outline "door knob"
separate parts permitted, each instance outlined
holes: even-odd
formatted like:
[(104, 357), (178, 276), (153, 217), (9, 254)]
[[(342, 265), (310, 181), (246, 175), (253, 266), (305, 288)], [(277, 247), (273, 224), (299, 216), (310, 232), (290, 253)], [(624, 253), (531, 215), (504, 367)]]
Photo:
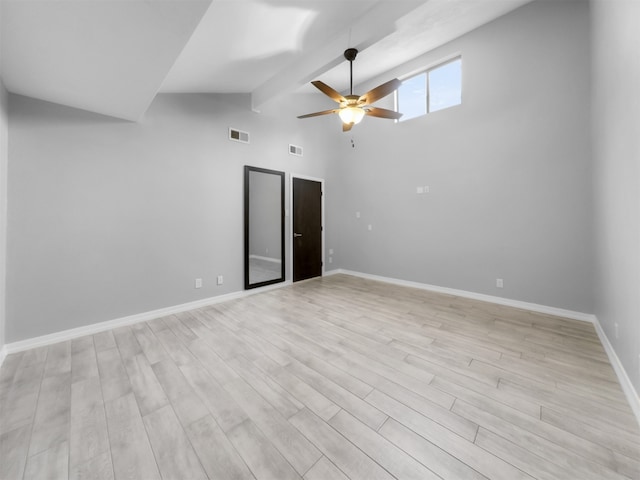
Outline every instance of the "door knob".
[(304, 236), (302, 234), (298, 233), (294, 233), (294, 238), (300, 237)]

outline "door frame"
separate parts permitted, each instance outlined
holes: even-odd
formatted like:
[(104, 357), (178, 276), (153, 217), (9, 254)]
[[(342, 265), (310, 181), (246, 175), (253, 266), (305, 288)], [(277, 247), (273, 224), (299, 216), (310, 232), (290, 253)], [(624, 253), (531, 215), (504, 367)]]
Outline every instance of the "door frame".
[(288, 240), (289, 250), (289, 258), (288, 277), (292, 283), (293, 281), (294, 256), (293, 253), (293, 216), (294, 206), (293, 183), (294, 178), (319, 182), (321, 185), (321, 224), (322, 228), (321, 237), (321, 261), (322, 263), (321, 276), (324, 276), (325, 272), (325, 196), (324, 179), (300, 174), (291, 173), (289, 176), (289, 210), (288, 214), (289, 218), (289, 236)]

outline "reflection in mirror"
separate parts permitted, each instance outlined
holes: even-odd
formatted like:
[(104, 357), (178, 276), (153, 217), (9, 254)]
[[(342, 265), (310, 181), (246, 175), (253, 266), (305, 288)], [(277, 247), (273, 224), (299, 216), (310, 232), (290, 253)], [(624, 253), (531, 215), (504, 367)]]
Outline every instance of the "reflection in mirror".
[(284, 252), (284, 172), (245, 166), (244, 190), (245, 202), (245, 288), (249, 289), (284, 281), (285, 277)]

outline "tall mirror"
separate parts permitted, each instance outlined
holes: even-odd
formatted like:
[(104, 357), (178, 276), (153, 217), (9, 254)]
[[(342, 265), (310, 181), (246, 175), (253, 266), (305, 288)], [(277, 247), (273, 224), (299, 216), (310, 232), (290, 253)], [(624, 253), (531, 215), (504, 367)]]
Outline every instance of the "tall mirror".
[(284, 188), (285, 176), (284, 172), (255, 167), (245, 166), (244, 173), (244, 217), (245, 239), (245, 290), (285, 281), (284, 242)]

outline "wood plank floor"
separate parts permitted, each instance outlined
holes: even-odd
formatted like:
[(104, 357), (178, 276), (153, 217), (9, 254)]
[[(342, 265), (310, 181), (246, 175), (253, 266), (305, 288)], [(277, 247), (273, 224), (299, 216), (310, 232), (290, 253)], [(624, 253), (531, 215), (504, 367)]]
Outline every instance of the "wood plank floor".
[(640, 431), (591, 324), (342, 275), (333, 275), (197, 310), (7, 356), (0, 372), (0, 479), (295, 479), (316, 480), (365, 479), (640, 479)]

